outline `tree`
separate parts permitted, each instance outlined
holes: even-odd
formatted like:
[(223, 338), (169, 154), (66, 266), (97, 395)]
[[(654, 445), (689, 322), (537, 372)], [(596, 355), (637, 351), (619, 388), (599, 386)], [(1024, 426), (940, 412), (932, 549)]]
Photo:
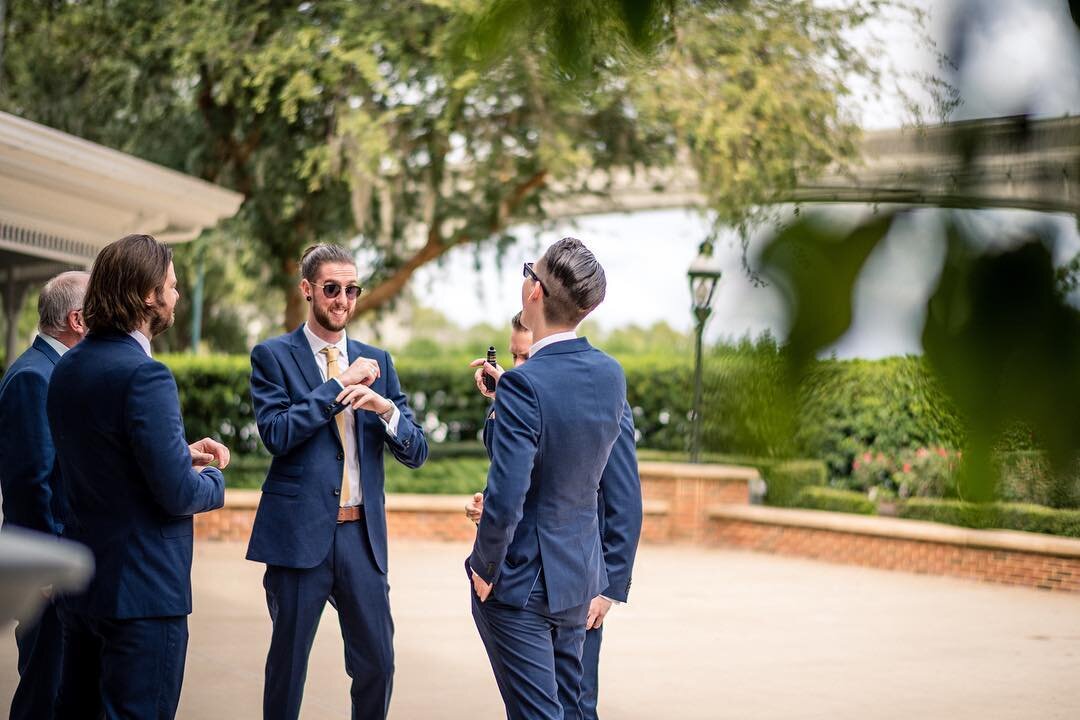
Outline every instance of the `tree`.
[[(594, 172), (692, 164), (711, 207), (722, 221), (738, 221), (796, 179), (852, 154), (856, 129), (837, 104), (851, 74), (873, 74), (845, 34), (886, 3), (864, 0), (822, 4), (753, 0), (739, 2), (491, 3), (445, 0), (359, 3), (340, 0), (295, 3), (227, 0), (74, 2), (49, 0), (14, 4), (7, 14), (0, 105), (10, 111), (233, 188), (246, 197), (237, 228), (256, 240), (270, 282), (286, 291), (285, 325), (299, 323), (304, 308), (295, 286), (300, 251), (315, 240), (352, 243), (370, 274), (358, 307), (371, 311), (394, 301), (416, 269), (462, 244), (512, 243), (511, 225), (545, 221), (544, 203), (581, 189)], [(535, 15), (548, 31), (537, 39), (522, 35), (507, 7)], [(500, 38), (477, 51), (478, 23)]]

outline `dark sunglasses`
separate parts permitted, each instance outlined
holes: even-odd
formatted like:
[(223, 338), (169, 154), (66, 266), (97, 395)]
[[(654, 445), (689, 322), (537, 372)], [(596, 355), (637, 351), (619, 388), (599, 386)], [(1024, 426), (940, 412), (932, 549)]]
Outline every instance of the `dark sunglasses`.
[[(313, 283), (311, 284), (321, 288), (325, 297), (331, 299), (336, 298), (342, 289), (342, 285), (335, 282), (330, 282), (323, 284)], [(362, 290), (361, 286), (349, 285), (344, 287), (345, 293), (348, 300), (355, 300), (361, 294)]]
[(530, 278), (539, 284), (545, 296), (549, 295), (548, 291), (540, 279), (533, 270), (533, 263), (529, 262), (525, 262), (523, 266), (523, 277)]

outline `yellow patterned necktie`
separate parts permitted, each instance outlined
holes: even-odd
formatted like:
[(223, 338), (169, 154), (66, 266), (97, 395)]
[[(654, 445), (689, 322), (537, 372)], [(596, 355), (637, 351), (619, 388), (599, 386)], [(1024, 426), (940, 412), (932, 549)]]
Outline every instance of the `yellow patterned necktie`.
[[(348, 464), (349, 460), (345, 440), (346, 434), (345, 413), (343, 409), (335, 416), (339, 437), (342, 446), (344, 461), (343, 465), (340, 497), (342, 506), (346, 504), (350, 497), (350, 485), (348, 477)], [(340, 374), (338, 362), (339, 349), (332, 345), (324, 348), (320, 351), (327, 356), (327, 380), (338, 378)]]

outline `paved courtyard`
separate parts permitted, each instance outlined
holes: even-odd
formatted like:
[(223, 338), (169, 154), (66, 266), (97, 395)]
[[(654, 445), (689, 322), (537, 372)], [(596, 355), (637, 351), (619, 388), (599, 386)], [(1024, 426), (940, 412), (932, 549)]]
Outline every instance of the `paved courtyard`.
[[(1080, 718), (1080, 601), (1078, 597), (744, 553), (684, 547), (645, 546), (640, 552), (631, 605), (614, 609), (609, 617), (601, 667), (601, 714), (604, 719), (779, 718)], [(462, 560), (468, 548), (458, 544), (392, 541), (391, 594), (396, 623), (397, 674), (391, 717), (397, 720), (502, 717), (501, 703), (470, 617)], [(180, 718), (260, 718), (263, 662), (271, 630), (261, 590), (261, 566), (244, 561), (242, 544), (200, 543), (194, 566), (195, 605)], [(328, 606), (313, 651), (302, 718), (347, 718), (347, 686), (340, 635), (334, 611)], [(0, 711), (5, 716), (16, 678), (14, 642), (9, 628), (0, 639)]]

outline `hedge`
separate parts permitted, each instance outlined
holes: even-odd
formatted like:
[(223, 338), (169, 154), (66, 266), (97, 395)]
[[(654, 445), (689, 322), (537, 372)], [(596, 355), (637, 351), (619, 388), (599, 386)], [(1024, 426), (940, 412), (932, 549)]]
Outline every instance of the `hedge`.
[[(813, 480), (781, 470), (769, 477), (766, 466), (788, 457), (823, 459), (829, 479), (847, 479), (855, 456), (870, 449), (892, 455), (920, 446), (960, 447), (962, 425), (921, 358), (908, 357), (871, 361), (821, 360), (812, 368), (796, 394), (787, 393), (779, 353), (766, 348), (716, 350), (707, 355), (704, 370), (703, 445), (706, 454), (749, 458), (774, 488), (769, 503), (789, 504), (802, 486), (825, 483), (813, 469)], [(247, 356), (163, 356), (176, 375), (188, 437), (218, 437), (237, 455), (264, 454), (253, 419), (248, 384), (250, 366)], [(402, 385), (433, 447), (475, 447), (489, 403), (475, 389), (466, 356), (459, 359), (395, 359)], [(690, 411), (693, 389), (693, 370), (690, 358), (635, 356), (622, 359), (638, 434), (639, 449), (686, 454), (690, 435)], [(1045, 468), (1034, 460), (1009, 464), (1009, 481), (1003, 488), (1003, 498), (1066, 505), (1080, 503), (1080, 483), (1064, 483), (1073, 491), (1049, 493), (1041, 475)], [(1023, 438), (1009, 447), (1023, 451)]]
[(824, 487), (811, 486), (803, 488), (794, 500), (793, 507), (868, 515), (873, 515), (877, 513), (877, 505), (864, 494), (856, 492)]
[(1071, 537), (1080, 537), (1080, 510), (1065, 510), (1049, 508), (1037, 505), (1017, 503), (995, 503), (977, 504), (954, 500), (945, 500), (929, 498), (912, 498), (898, 504), (898, 516), (903, 518), (925, 520), (978, 529), (1009, 529)]
[[(820, 361), (793, 399), (781, 384), (782, 366), (777, 354), (758, 350), (715, 352), (707, 356), (704, 368), (703, 447), (708, 451), (768, 457), (820, 457), (828, 462), (831, 474), (846, 474), (857, 451), (867, 445), (886, 451), (921, 444), (959, 446), (960, 424), (919, 358), (895, 358), (878, 361)], [(177, 377), (188, 434), (212, 434), (232, 443), (241, 452), (253, 451), (259, 443), (252, 422), (248, 384), (249, 362), (245, 356), (209, 356), (161, 355)], [(637, 356), (621, 359), (642, 448), (685, 452), (688, 448), (694, 372), (690, 359)], [(394, 359), (411, 405), (435, 443), (477, 440), (489, 401), (476, 392), (466, 358), (437, 360)], [(794, 409), (793, 418), (784, 410)]]
[(816, 460), (796, 460), (773, 463), (758, 464), (766, 483), (765, 503), (769, 505), (781, 507), (806, 507), (800, 504), (803, 492), (808, 488), (823, 486), (827, 480), (827, 469), (823, 462)]

